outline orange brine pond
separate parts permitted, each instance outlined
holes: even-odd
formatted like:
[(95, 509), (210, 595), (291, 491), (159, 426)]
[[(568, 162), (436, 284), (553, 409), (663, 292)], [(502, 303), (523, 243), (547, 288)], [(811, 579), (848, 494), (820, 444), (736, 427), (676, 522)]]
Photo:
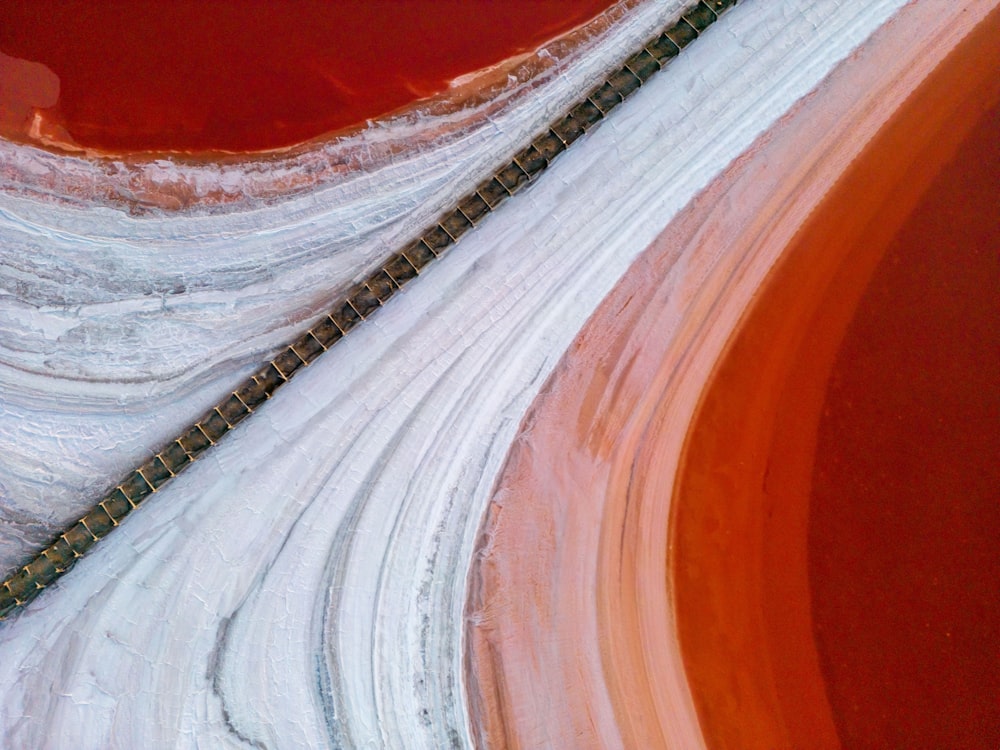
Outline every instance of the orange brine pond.
[(533, 49), (594, 17), (612, 4), (609, 0), (505, 0), (501, 2), (468, 2), (464, 0), (297, 0), (277, 3), (268, 0), (143, 2), (71, 0), (44, 4), (14, 0), (0, 4), (0, 135), (10, 139), (105, 151), (246, 152), (284, 147), (361, 123), (447, 89), (451, 80)]
[(693, 696), (709, 748), (788, 747), (1000, 748), (1000, 183), (1000, 117), (997, 40), (1000, 16), (996, 11), (921, 86), (863, 153), (793, 242), (737, 330), (703, 394), (677, 479), (671, 557), (679, 637)]

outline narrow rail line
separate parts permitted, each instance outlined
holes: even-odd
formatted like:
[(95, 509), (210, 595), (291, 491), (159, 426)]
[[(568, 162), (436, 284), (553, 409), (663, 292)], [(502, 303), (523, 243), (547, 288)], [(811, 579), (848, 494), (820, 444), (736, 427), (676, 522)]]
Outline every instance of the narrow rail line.
[(90, 511), (0, 584), (0, 621), (27, 604), (74, 566), (75, 562), (116, 527), (148, 497), (159, 490), (260, 407), (301, 368), (309, 365), (387, 302), (396, 293), (512, 196), (539, 177), (550, 163), (668, 63), (739, 0), (700, 0), (634, 54), (617, 70), (503, 166), (414, 241), (383, 263), (369, 278), (336, 304), (333, 309), (191, 426), (117, 484)]

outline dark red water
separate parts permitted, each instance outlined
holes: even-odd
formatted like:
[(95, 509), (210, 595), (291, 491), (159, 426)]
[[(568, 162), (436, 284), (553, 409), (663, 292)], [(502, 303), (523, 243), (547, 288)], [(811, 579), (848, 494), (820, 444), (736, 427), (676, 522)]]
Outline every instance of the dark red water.
[(536, 47), (594, 17), (613, 3), (609, 0), (285, 0), (169, 0), (63, 0), (53, 3), (5, 0), (0, 7), (0, 136), (24, 140), (33, 128), (50, 139), (103, 150), (251, 151), (286, 146), (356, 124), (446, 89), (449, 80)]
[(998, 106), (985, 116), (890, 245), (862, 298), (835, 359), (820, 422), (809, 517), (809, 569), (814, 627), (828, 695), (842, 742), (848, 747), (1000, 747), (1000, 110)]

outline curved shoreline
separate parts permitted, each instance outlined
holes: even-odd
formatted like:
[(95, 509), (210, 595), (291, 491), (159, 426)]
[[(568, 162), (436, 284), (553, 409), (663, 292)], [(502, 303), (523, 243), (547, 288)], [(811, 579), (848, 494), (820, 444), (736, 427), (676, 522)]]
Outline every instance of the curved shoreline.
[[(684, 211), (633, 266), (595, 313), (532, 406), (497, 484), (484, 526), (471, 580), (467, 669), (481, 723), (480, 746), (502, 736), (508, 747), (576, 744), (589, 747), (696, 747), (719, 737), (703, 737), (703, 698), (692, 700), (686, 677), (712, 681), (717, 662), (690, 667), (678, 644), (667, 538), (676, 475), (703, 386), (765, 278), (818, 205), (902, 103), (975, 22), (941, 15), (941, 3), (919, 2), (907, 6)], [(775, 728), (764, 728), (759, 747), (789, 745), (781, 719)], [(768, 692), (747, 684), (724, 692), (743, 701)], [(768, 680), (767, 664), (745, 670), (742, 680)], [(544, 728), (533, 719), (542, 700), (552, 718)], [(782, 716), (776, 706), (765, 702), (754, 716)], [(718, 552), (711, 562), (729, 559)]]

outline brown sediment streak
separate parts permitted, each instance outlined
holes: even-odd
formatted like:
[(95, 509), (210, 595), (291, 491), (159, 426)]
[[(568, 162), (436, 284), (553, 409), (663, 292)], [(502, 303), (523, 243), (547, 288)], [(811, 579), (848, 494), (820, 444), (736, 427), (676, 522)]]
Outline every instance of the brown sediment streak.
[[(798, 452), (767, 474), (767, 431), (797, 415), (776, 412), (776, 398), (766, 386), (759, 402), (706, 405), (702, 394), (722, 355), (742, 345), (738, 377), (771, 385), (799, 385), (793, 363), (805, 326), (816, 322), (834, 340), (858, 296), (846, 294), (830, 319), (813, 320), (820, 299), (838, 289), (862, 288), (884, 246), (996, 90), (996, 2), (955, 5), (924, 1), (908, 5), (681, 213), (637, 261), (585, 327), (527, 415), (489, 506), (470, 583), (466, 667), (474, 730), (479, 747), (835, 747), (839, 744), (812, 635), (805, 557), (804, 503), (782, 503), (807, 479), (812, 437), (802, 434)], [(765, 337), (731, 343), (766, 281), (772, 327)], [(720, 456), (701, 472), (701, 491), (677, 476), (694, 466), (698, 449)], [(817, 351), (797, 364), (812, 369), (828, 367), (833, 352)], [(694, 415), (705, 430), (704, 445), (685, 441)], [(802, 409), (817, 409), (823, 394), (802, 392)], [(747, 465), (724, 461), (750, 446)], [(761, 509), (774, 512), (764, 530)]]
[(132, 473), (102, 499), (73, 528), (83, 525), (86, 534), (77, 547), (66, 543), (64, 534), (0, 584), (0, 620), (35, 598), (39, 592), (71, 568), (77, 558), (114, 529), (127, 514), (215, 444), (300, 370), (316, 359), (360, 323), (366, 320), (432, 261), (444, 254), (483, 218), (510, 197), (538, 178), (553, 160), (672, 59), (736, 0), (698, 0), (627, 60), (622, 67), (561, 116), (473, 192), (465, 196), (432, 227), (385, 262), (323, 318), (277, 354), (246, 382), (229, 394), (192, 427)]

